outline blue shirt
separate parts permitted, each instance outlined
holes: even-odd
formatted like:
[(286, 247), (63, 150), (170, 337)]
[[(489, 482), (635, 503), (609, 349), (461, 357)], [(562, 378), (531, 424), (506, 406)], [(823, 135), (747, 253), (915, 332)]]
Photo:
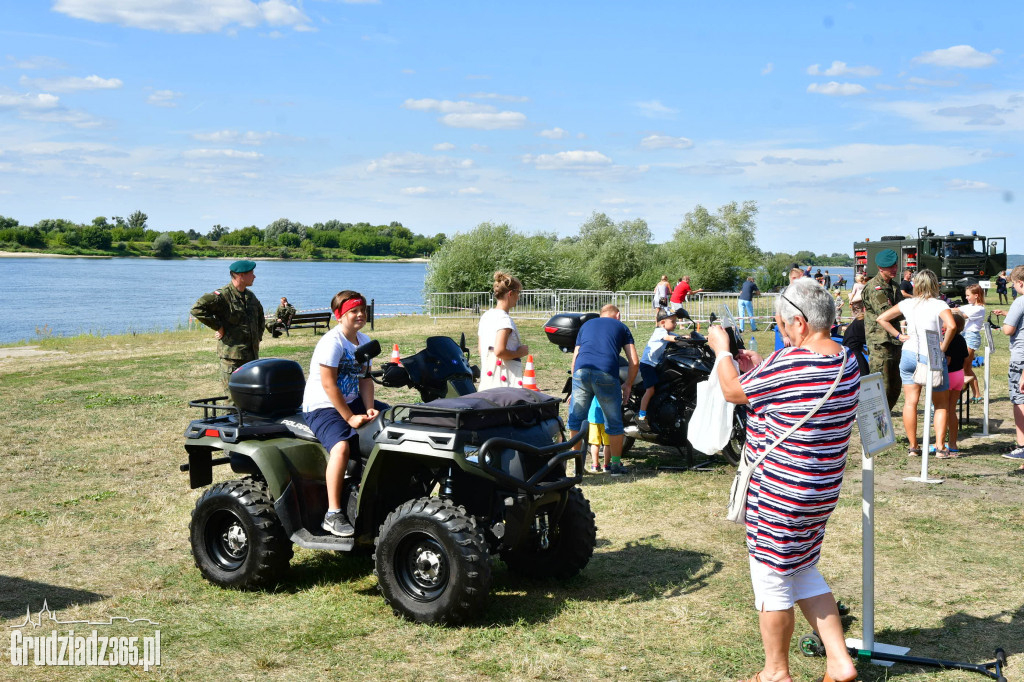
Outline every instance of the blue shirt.
[(739, 298), (740, 300), (751, 301), (756, 290), (759, 294), (760, 293), (756, 283), (749, 280), (743, 282)]
[(581, 326), (577, 339), (577, 355), (574, 369), (590, 368), (604, 372), (614, 377), (619, 377), (618, 355), (628, 345), (634, 345), (634, 338), (626, 325), (612, 317), (600, 317), (588, 321)]

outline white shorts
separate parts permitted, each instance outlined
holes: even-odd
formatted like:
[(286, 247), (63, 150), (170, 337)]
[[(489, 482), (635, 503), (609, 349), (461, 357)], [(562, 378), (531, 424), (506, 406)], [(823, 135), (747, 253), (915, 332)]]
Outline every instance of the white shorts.
[(784, 611), (790, 609), (800, 600), (832, 592), (815, 565), (790, 575), (782, 575), (749, 556), (751, 578), (755, 599), (755, 606), (758, 611)]

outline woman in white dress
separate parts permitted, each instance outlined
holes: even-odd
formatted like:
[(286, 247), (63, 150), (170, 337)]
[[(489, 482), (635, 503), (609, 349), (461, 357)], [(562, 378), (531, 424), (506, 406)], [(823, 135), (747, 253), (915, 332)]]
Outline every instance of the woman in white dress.
[(479, 386), (480, 390), (502, 386), (521, 386), (522, 370), (522, 358), (529, 354), (528, 346), (521, 344), (517, 328), (510, 315), (510, 311), (518, 302), (522, 287), (520, 280), (513, 276), (499, 271), (494, 273), (493, 293), (496, 299), (495, 307), (486, 311), (481, 317), (478, 328), (478, 341), (482, 366)]
[(662, 275), (658, 284), (656, 285), (653, 296), (653, 305), (655, 317), (663, 309), (668, 310), (671, 293), (671, 287), (667, 275)]

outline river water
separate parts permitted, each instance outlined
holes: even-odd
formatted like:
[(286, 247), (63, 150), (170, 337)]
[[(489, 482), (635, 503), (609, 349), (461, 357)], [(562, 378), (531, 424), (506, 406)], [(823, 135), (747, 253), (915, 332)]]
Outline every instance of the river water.
[[(189, 310), (200, 295), (230, 282), (229, 259), (204, 259), (166, 260), (126, 258), (114, 259), (60, 258), (0, 258), (0, 344), (7, 344), (48, 335), (65, 336), (89, 333), (98, 335), (169, 330), (188, 324)], [(327, 309), (334, 294), (343, 289), (353, 289), (376, 301), (378, 315), (421, 312), (426, 263), (345, 263), (294, 261), (258, 261), (253, 291), (271, 313), (284, 295), (298, 309)]]

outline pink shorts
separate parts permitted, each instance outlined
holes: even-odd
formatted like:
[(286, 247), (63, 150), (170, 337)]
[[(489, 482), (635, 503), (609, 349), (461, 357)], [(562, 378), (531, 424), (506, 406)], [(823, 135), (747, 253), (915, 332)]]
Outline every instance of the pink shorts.
[(963, 369), (953, 372), (949, 372), (949, 391), (961, 391), (964, 387), (964, 371)]

